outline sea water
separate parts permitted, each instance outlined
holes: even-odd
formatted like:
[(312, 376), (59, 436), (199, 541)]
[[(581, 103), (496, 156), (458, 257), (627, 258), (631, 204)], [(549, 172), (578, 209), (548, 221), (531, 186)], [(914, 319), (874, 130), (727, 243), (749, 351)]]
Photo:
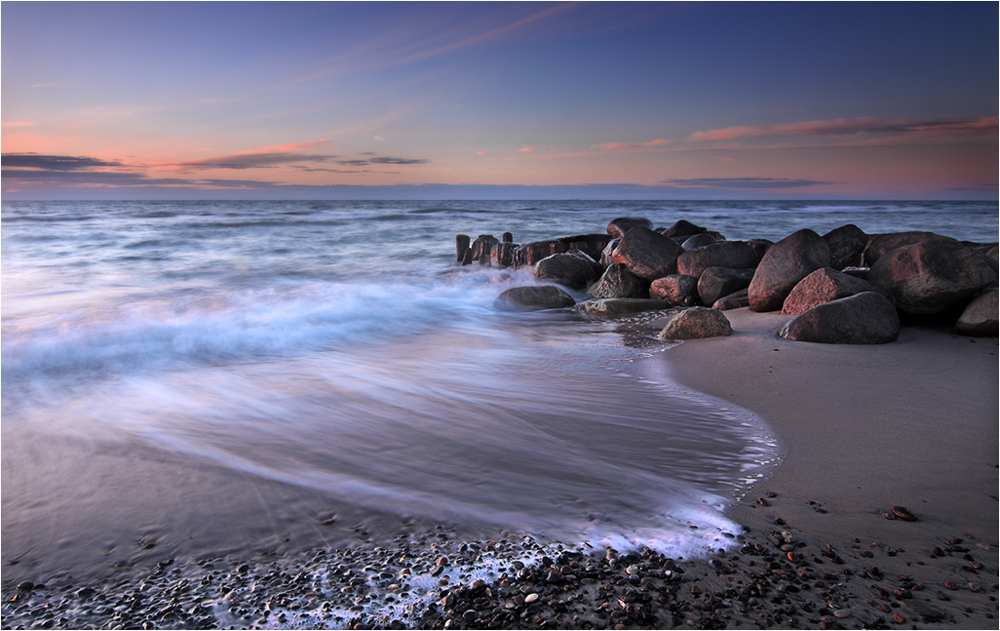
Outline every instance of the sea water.
[(236, 492), (194, 472), (202, 467), (309, 493), (364, 510), (455, 525), (476, 524), (577, 545), (649, 546), (673, 554), (698, 554), (738, 529), (722, 512), (771, 466), (781, 450), (760, 418), (716, 400), (637, 377), (628, 369), (635, 357), (664, 350), (661, 343), (628, 335), (629, 321), (603, 321), (571, 313), (505, 314), (491, 308), (496, 295), (508, 287), (536, 283), (529, 272), (456, 265), (454, 235), (513, 232), (516, 243), (600, 231), (616, 216), (643, 216), (665, 227), (682, 218), (718, 231), (730, 239), (781, 238), (805, 226), (823, 232), (850, 222), (870, 233), (923, 229), (970, 241), (997, 241), (997, 204), (930, 202), (333, 202), (15, 202), (2, 205), (2, 517), (4, 565), (28, 559), (38, 567), (86, 572), (95, 557), (77, 552), (88, 546), (111, 554), (126, 536), (141, 548), (169, 540), (176, 555), (254, 547), (300, 506), (252, 485), (267, 516), (233, 543)]

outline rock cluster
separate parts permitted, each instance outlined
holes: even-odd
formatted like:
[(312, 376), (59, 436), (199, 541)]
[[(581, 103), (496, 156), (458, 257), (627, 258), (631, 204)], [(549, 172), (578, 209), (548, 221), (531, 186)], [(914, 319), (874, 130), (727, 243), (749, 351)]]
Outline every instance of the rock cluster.
[[(622, 217), (610, 221), (605, 234), (578, 235), (517, 245), (508, 232), (503, 241), (485, 234), (472, 241), (465, 235), (456, 236), (457, 261), (497, 267), (532, 267), (537, 279), (561, 285), (572, 291), (585, 291), (588, 299), (574, 305), (578, 311), (609, 315), (670, 308), (700, 308), (683, 317), (674, 316), (675, 328), (686, 322), (685, 332), (671, 331), (669, 340), (731, 334), (732, 330), (722, 311), (748, 306), (756, 312), (778, 311), (796, 317), (780, 330), (780, 336), (788, 340), (834, 343), (871, 344), (893, 342), (899, 335), (900, 323), (931, 317), (948, 319), (957, 334), (973, 336), (998, 336), (997, 291), (998, 245), (962, 242), (930, 232), (913, 231), (870, 235), (851, 223), (822, 235), (805, 228), (775, 242), (767, 240), (729, 241), (721, 234), (681, 219), (668, 228), (657, 228), (646, 218)], [(571, 295), (544, 290), (547, 300), (529, 291), (512, 294), (507, 291), (497, 301), (496, 308), (521, 310), (573, 307)]]

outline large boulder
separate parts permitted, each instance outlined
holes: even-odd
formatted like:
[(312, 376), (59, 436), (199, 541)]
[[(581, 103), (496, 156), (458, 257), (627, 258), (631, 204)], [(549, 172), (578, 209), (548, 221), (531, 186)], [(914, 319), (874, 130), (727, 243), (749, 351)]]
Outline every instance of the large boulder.
[(578, 250), (574, 250), (569, 252), (550, 255), (537, 263), (534, 272), (535, 277), (541, 280), (552, 280), (571, 288), (578, 289), (584, 288), (600, 276), (600, 266), (586, 254)]
[(946, 238), (931, 232), (916, 231), (900, 232), (871, 235), (868, 243), (863, 253), (861, 265), (870, 267), (880, 258), (887, 253), (898, 248), (928, 240)]
[(686, 220), (682, 219), (676, 222), (670, 227), (663, 231), (664, 236), (671, 237), (679, 237), (699, 234), (707, 232), (707, 229), (696, 225)]
[(825, 240), (812, 230), (804, 229), (792, 234), (771, 246), (761, 260), (749, 286), (748, 294), (751, 309), (758, 312), (775, 311), (782, 308), (784, 300), (797, 283), (810, 273), (818, 269), (829, 266), (830, 259), (828, 246)]
[(827, 242), (830, 254), (830, 267), (842, 271), (845, 267), (860, 265), (863, 253), (869, 241), (869, 235), (852, 223), (837, 228), (823, 235), (823, 239)]
[(798, 315), (820, 304), (867, 291), (883, 292), (871, 283), (828, 267), (817, 270), (807, 276), (794, 287), (783, 303), (782, 313), (792, 315)]
[(692, 276), (674, 274), (654, 280), (649, 287), (649, 298), (661, 300), (672, 306), (694, 306), (698, 300), (698, 295), (697, 291), (698, 279)]
[(684, 252), (679, 255), (677, 261), (677, 272), (681, 274), (700, 277), (703, 271), (710, 267), (721, 267), (737, 269), (756, 267), (760, 260), (754, 248), (743, 242), (736, 241), (732, 242), (721, 242)]
[(502, 292), (494, 301), (494, 308), (503, 311), (531, 311), (571, 307), (575, 304), (575, 300), (568, 294), (557, 287), (549, 285), (515, 287)]
[(737, 269), (725, 267), (709, 267), (703, 271), (697, 282), (697, 293), (703, 305), (711, 305), (723, 297), (748, 287), (753, 277), (755, 271), (753, 268)]
[(559, 240), (546, 240), (527, 243), (515, 248), (514, 255), (514, 266), (519, 267), (532, 266), (542, 259), (557, 253), (565, 253), (568, 249), (565, 243)]
[(954, 332), (959, 335), (978, 337), (998, 337), (1000, 333), (1000, 324), (998, 324), (998, 289), (991, 289), (975, 297), (967, 306), (954, 327)]
[(705, 232), (692, 236), (682, 236), (683, 240), (681, 244), (684, 250), (689, 251), (718, 243), (718, 240), (713, 236), (707, 232)]
[(630, 273), (624, 264), (611, 264), (598, 281), (588, 290), (588, 297), (596, 299), (603, 298), (649, 298), (649, 284)]
[(587, 300), (576, 303), (574, 309), (588, 313), (600, 315), (623, 315), (647, 311), (667, 309), (669, 305), (662, 301), (650, 299), (632, 298), (610, 298), (606, 299), (599, 299)]
[(868, 344), (888, 343), (897, 340), (900, 330), (899, 317), (893, 304), (884, 296), (875, 292), (864, 292), (819, 305), (799, 315), (786, 323), (779, 333), (779, 337), (790, 340), (824, 343)]
[(894, 300), (898, 308), (906, 313), (922, 315), (940, 313), (971, 297), (980, 291), (997, 283), (997, 274), (991, 267), (983, 254), (969, 249), (952, 239), (940, 238), (922, 241), (895, 249), (880, 257), (871, 267), (869, 281), (885, 290)]
[(612, 255), (612, 262), (625, 264), (634, 275), (649, 282), (676, 272), (677, 257), (685, 250), (673, 240), (645, 227), (637, 226), (628, 231), (622, 238)]
[(748, 289), (743, 289), (718, 299), (711, 306), (715, 309), (722, 311), (747, 307), (749, 306)]
[(566, 237), (562, 237), (558, 240), (565, 244), (567, 251), (578, 250), (585, 253), (596, 261), (601, 259), (602, 252), (611, 240), (613, 238), (608, 234), (585, 234)]
[(641, 227), (652, 230), (653, 226), (652, 222), (648, 219), (635, 217), (619, 217), (608, 223), (607, 232), (612, 238), (619, 238), (623, 237), (625, 233), (635, 227)]
[(720, 311), (712, 308), (696, 306), (683, 310), (669, 319), (658, 335), (662, 339), (682, 340), (724, 336), (731, 335), (733, 331), (731, 324), (726, 316)]

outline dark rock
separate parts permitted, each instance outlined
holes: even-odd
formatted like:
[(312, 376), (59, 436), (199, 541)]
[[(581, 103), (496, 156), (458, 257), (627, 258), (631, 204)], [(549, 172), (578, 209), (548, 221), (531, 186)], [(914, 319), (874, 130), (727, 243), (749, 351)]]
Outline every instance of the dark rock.
[(592, 286), (588, 292), (588, 297), (596, 299), (603, 298), (649, 298), (649, 285), (628, 271), (627, 267), (622, 264), (611, 264), (597, 283)]
[(619, 217), (608, 223), (607, 232), (612, 238), (619, 238), (623, 237), (625, 233), (635, 227), (641, 227), (652, 230), (653, 226), (652, 222), (648, 219), (635, 217)]
[(466, 256), (466, 252), (470, 246), (470, 239), (469, 235), (459, 234), (456, 237), (456, 258), (457, 262), (463, 262)]
[(599, 277), (601, 271), (599, 265), (586, 254), (578, 250), (574, 250), (569, 252), (554, 254), (543, 259), (536, 264), (534, 273), (535, 277), (541, 280), (552, 280), (571, 288), (578, 289), (584, 288)]
[(500, 269), (509, 267), (513, 265), (515, 251), (518, 246), (511, 242), (505, 241), (503, 242), (494, 244), (491, 249), (490, 258), (492, 267)]
[(790, 315), (798, 315), (816, 306), (837, 299), (868, 291), (883, 292), (879, 288), (869, 282), (838, 271), (832, 268), (821, 268), (808, 275), (795, 286), (783, 303), (782, 313)]
[(510, 232), (505, 232), (502, 236), (502, 241), (505, 243), (513, 243), (513, 234)]
[(869, 344), (888, 343), (897, 340), (900, 329), (899, 317), (893, 304), (881, 294), (874, 292), (865, 292), (822, 304), (807, 311), (786, 323), (779, 333), (779, 337), (790, 340), (825, 343)]
[(685, 237), (681, 244), (685, 251), (695, 250), (699, 248), (714, 244), (718, 242), (715, 237), (708, 233), (704, 232), (690, 237)]
[(728, 319), (720, 310), (704, 307), (691, 307), (681, 311), (670, 319), (658, 335), (662, 339), (698, 339), (710, 337), (728, 336), (732, 334), (732, 328)]
[(608, 245), (612, 238), (610, 234), (586, 234), (559, 238), (559, 240), (565, 244), (567, 252), (576, 249), (585, 253), (596, 261), (600, 260), (604, 249)]
[(762, 260), (767, 251), (774, 243), (766, 239), (751, 239), (744, 242), (754, 249), (758, 256), (758, 259)]
[(620, 242), (620, 238), (615, 238), (610, 241), (601, 253), (600, 262), (602, 266), (607, 267), (613, 264), (612, 256), (615, 249)]
[(870, 267), (848, 266), (841, 270), (843, 273), (862, 280), (868, 280), (870, 273)]
[(848, 266), (856, 266), (861, 264), (862, 254), (869, 242), (869, 235), (853, 224), (847, 224), (831, 231), (822, 236), (827, 243), (830, 254), (830, 267), (840, 270)]
[(913, 231), (871, 235), (868, 244), (863, 253), (861, 265), (870, 267), (880, 258), (887, 253), (898, 248), (928, 240), (946, 238), (931, 232)]
[(515, 249), (514, 258), (514, 267), (532, 266), (544, 258), (557, 253), (562, 253), (567, 251), (566, 245), (562, 241), (556, 240), (548, 240), (527, 243), (520, 246)]
[(996, 285), (997, 275), (987, 262), (985, 255), (968, 249), (952, 239), (932, 239), (897, 248), (880, 257), (871, 268), (869, 281), (887, 291), (892, 296), (899, 310), (912, 314), (933, 314), (943, 312), (987, 287)]
[(615, 298), (611, 299), (598, 299), (581, 301), (575, 305), (574, 309), (588, 313), (603, 315), (621, 315), (654, 310), (661, 310), (670, 307), (663, 301), (650, 299), (630, 298)]
[(914, 614), (920, 617), (926, 622), (932, 623), (941, 621), (946, 617), (945, 613), (930, 605), (920, 600), (912, 599), (905, 604)]
[(681, 219), (663, 232), (664, 236), (671, 237), (675, 237), (700, 234), (701, 233), (707, 232), (707, 229), (696, 225), (686, 220)]
[(753, 248), (744, 242), (721, 242), (694, 250), (684, 252), (679, 255), (677, 261), (677, 273), (696, 277), (700, 277), (703, 271), (710, 267), (723, 267), (736, 269), (755, 268), (760, 260)]
[(557, 287), (550, 285), (540, 285), (536, 286), (525, 286), (511, 288), (501, 293), (494, 302), (494, 308), (504, 311), (530, 311), (571, 307), (575, 304), (575, 300), (565, 292)]
[(674, 274), (657, 279), (652, 282), (649, 289), (649, 298), (661, 300), (672, 306), (694, 306), (698, 299), (697, 287), (698, 279), (692, 276)]
[(726, 267), (709, 267), (702, 272), (697, 284), (697, 292), (703, 305), (712, 305), (721, 298), (748, 287), (755, 272), (754, 268), (734, 269)]
[(677, 257), (684, 252), (683, 248), (672, 240), (650, 229), (642, 227), (634, 227), (623, 237), (612, 255), (612, 262), (625, 264), (634, 275), (649, 282), (676, 272)]
[(998, 337), (1000, 333), (1000, 324), (998, 324), (998, 289), (990, 289), (972, 299), (954, 326), (954, 334), (976, 337)]
[(794, 286), (806, 276), (817, 269), (829, 266), (829, 251), (825, 240), (810, 229), (803, 229), (783, 239), (769, 248), (757, 268), (748, 290), (751, 309), (758, 312), (775, 311), (781, 309), (783, 302)]
[(743, 289), (718, 299), (712, 304), (712, 308), (723, 311), (728, 310), (749, 307), (748, 289)]
[(481, 235), (471, 244), (471, 256), (473, 261), (477, 261), (481, 265), (490, 265), (490, 259), (492, 246), (500, 241), (491, 235)]

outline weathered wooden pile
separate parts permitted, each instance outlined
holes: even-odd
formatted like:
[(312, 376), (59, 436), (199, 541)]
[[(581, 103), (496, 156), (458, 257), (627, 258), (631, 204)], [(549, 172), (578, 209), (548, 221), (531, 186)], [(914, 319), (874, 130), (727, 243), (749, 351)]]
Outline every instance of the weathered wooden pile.
[(536, 278), (587, 293), (588, 299), (580, 302), (553, 284), (516, 287), (501, 293), (494, 305), (499, 309), (520, 311), (572, 307), (587, 312), (612, 315), (657, 309), (673, 309), (672, 317), (660, 336), (670, 340), (729, 335), (732, 327), (722, 311), (743, 307), (759, 312), (779, 311), (796, 317), (787, 322), (778, 335), (791, 340), (833, 343), (888, 343), (898, 338), (901, 320), (932, 317), (953, 322), (955, 333), (972, 336), (998, 336), (998, 245), (963, 242), (929, 232), (904, 232), (869, 235), (851, 223), (822, 235), (805, 228), (775, 243), (767, 240), (727, 241), (721, 234), (682, 220), (667, 228), (655, 228), (648, 219), (625, 217), (610, 221), (606, 234), (587, 234), (517, 245), (509, 232), (500, 240), (485, 234), (470, 243), (468, 235), (456, 236), (457, 261), (466, 265), (474, 263), (500, 268), (532, 267)]

